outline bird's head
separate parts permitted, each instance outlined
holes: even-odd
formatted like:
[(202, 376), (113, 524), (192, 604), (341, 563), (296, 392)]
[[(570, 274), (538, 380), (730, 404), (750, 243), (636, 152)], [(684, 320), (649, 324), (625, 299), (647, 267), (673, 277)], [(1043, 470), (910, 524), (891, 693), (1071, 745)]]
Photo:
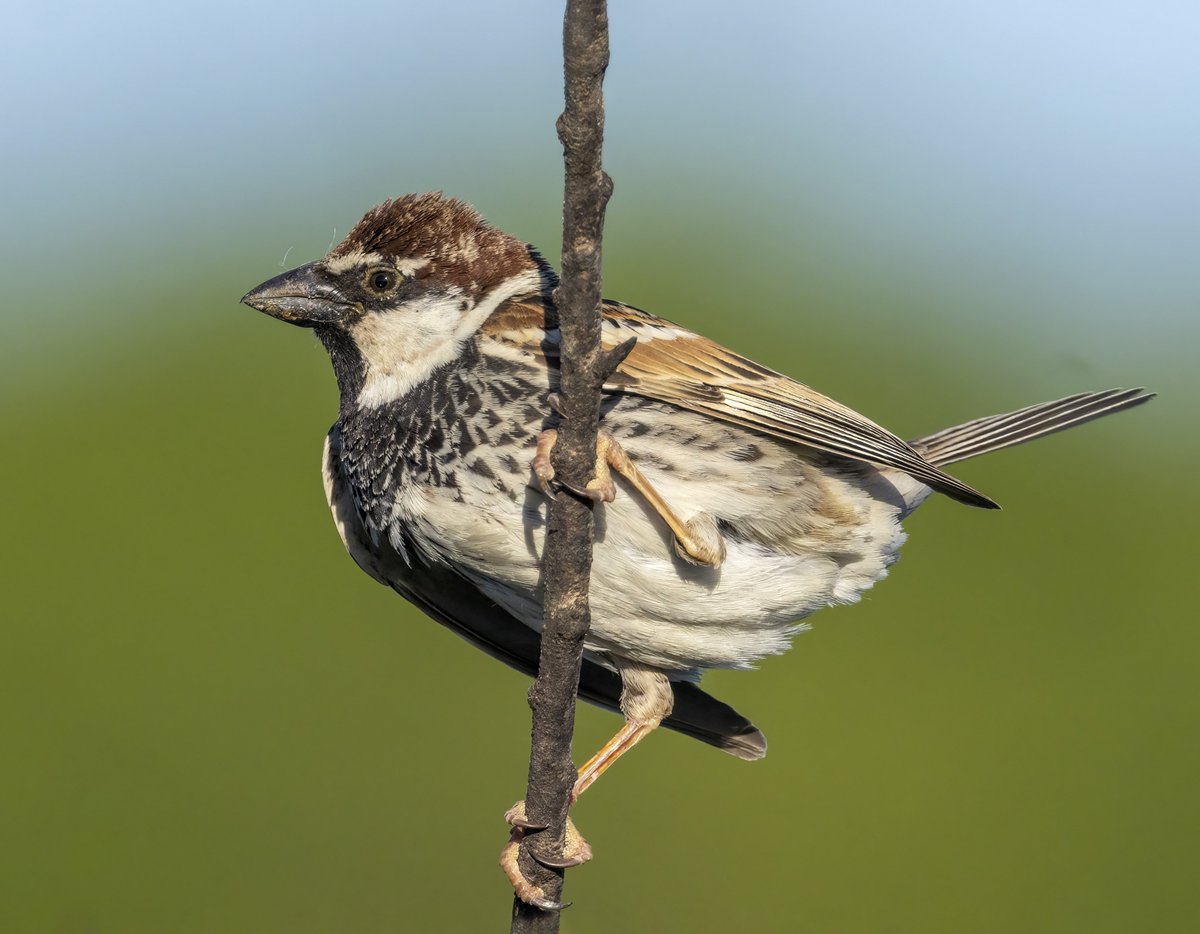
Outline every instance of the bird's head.
[(553, 274), (531, 247), (488, 225), (470, 205), (432, 193), (392, 199), (368, 211), (343, 241), (323, 257), (268, 280), (242, 297), (245, 304), (289, 323), (312, 328), (331, 354), (344, 401), (376, 406), (398, 398), (440, 366), (456, 358), (490, 313), (511, 299), (538, 294), (550, 284)]

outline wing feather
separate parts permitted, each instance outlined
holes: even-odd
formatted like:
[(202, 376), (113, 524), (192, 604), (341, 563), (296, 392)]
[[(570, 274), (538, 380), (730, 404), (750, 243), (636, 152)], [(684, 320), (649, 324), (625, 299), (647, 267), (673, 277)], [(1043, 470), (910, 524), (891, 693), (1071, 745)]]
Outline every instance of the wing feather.
[(658, 400), (830, 454), (903, 471), (955, 499), (976, 506), (996, 508), (994, 501), (937, 468), (905, 441), (846, 406), (790, 378), (754, 362), (714, 342), (633, 307), (613, 302), (604, 302), (602, 340), (605, 348), (614, 347), (635, 336), (640, 339), (605, 387), (610, 392), (632, 394)]

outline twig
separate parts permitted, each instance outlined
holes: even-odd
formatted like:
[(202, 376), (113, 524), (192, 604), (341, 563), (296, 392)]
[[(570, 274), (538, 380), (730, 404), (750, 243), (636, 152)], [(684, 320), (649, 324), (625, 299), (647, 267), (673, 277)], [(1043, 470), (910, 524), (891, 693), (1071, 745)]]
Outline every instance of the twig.
[[(567, 484), (582, 489), (593, 475), (601, 386), (610, 374), (602, 369), (610, 362), (600, 352), (601, 244), (604, 213), (613, 183), (600, 167), (604, 117), (601, 85), (609, 54), (606, 0), (568, 0), (564, 22), (565, 108), (557, 123), (565, 164), (562, 281), (554, 293), (561, 330), (560, 424), (553, 459), (555, 473)], [(561, 857), (570, 791), (576, 776), (570, 749), (583, 644), (589, 625), (588, 588), (592, 557), (593, 523), (591, 507), (564, 493), (551, 502), (543, 557), (544, 617), (538, 676), (528, 696), (532, 710), (531, 752), (526, 805), (527, 820), (548, 829), (524, 837), (518, 861), (524, 875), (554, 900), (560, 899), (564, 875), (533, 860), (530, 849), (545, 857)], [(538, 910), (514, 898), (512, 933), (558, 932), (558, 913)]]

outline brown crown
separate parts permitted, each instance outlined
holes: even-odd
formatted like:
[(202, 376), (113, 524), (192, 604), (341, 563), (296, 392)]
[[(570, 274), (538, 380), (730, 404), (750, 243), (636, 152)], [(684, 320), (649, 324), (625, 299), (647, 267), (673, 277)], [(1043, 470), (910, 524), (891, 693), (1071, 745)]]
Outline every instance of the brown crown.
[(330, 252), (329, 259), (356, 251), (375, 252), (397, 259), (430, 260), (417, 274), (419, 278), (431, 277), (474, 294), (482, 292), (518, 273), (537, 267), (538, 263), (530, 247), (490, 225), (469, 205), (459, 200), (445, 197), (439, 192), (412, 194), (389, 200), (369, 210), (341, 243)]

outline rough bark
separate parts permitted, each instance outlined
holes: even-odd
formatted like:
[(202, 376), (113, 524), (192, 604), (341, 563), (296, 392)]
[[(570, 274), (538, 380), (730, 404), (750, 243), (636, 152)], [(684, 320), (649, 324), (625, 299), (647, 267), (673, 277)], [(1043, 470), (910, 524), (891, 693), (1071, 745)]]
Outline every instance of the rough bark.
[[(554, 294), (562, 334), (559, 434), (552, 457), (556, 476), (571, 486), (582, 489), (593, 475), (601, 386), (616, 363), (600, 351), (601, 245), (604, 211), (613, 186), (601, 167), (601, 146), (604, 124), (602, 82), (609, 55), (607, 15), (605, 0), (568, 0), (564, 22), (565, 109), (558, 121), (558, 134), (563, 146), (565, 168), (562, 279)], [(530, 692), (532, 731), (526, 810), (528, 820), (547, 829), (524, 837), (518, 861), (524, 874), (554, 900), (561, 900), (563, 872), (540, 865), (531, 854), (561, 858), (570, 791), (576, 775), (570, 752), (584, 638), (589, 626), (588, 589), (592, 558), (593, 520), (591, 506), (563, 491), (551, 504), (543, 558), (544, 620), (538, 676)], [(545, 912), (514, 899), (512, 933), (558, 932), (559, 912)]]

